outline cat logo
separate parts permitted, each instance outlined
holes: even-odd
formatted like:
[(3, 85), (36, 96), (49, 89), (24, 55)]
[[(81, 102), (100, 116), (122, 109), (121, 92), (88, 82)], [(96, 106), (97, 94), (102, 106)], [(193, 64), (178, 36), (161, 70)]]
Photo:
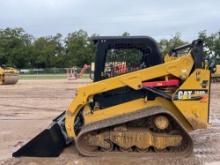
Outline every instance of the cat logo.
[(192, 91), (179, 91), (178, 94), (178, 98), (179, 100), (186, 99), (191, 99), (192, 93)]
[(208, 91), (209, 90), (179, 90), (178, 92), (177, 90), (176, 96), (175, 94), (174, 100), (198, 100), (202, 99), (204, 95), (207, 95)]

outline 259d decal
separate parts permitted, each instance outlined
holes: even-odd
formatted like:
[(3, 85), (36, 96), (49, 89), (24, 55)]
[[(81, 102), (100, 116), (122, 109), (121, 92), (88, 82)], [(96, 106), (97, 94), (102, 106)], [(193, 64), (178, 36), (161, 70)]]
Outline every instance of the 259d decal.
[(190, 90), (189, 89), (185, 90), (178, 90), (175, 95), (173, 100), (197, 100), (195, 101), (203, 99), (208, 97), (208, 91), (207, 89), (201, 90), (192, 90), (194, 89)]

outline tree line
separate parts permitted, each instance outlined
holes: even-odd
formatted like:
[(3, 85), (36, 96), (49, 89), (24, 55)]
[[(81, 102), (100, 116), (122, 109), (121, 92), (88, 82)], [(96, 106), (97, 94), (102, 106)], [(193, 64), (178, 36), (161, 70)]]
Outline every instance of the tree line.
[[(27, 33), (24, 29), (20, 28), (7, 28), (3, 29), (0, 29), (0, 65), (13, 66), (19, 68), (52, 68), (50, 67), (62, 68), (76, 66), (81, 67), (85, 64), (89, 64), (94, 61), (95, 47), (90, 38), (87, 32), (83, 30), (79, 30), (68, 34), (64, 37), (59, 33), (55, 35), (39, 37), (35, 38), (31, 35)], [(208, 35), (206, 31), (198, 32), (198, 37), (204, 40), (208, 48), (213, 52), (214, 52), (215, 56), (220, 57), (220, 30), (219, 32)], [(187, 43), (187, 41), (181, 40), (181, 34), (177, 33), (170, 39), (161, 39), (158, 43), (163, 55), (169, 52), (173, 48)], [(130, 34), (126, 32), (121, 35), (127, 36)], [(95, 36), (95, 34), (91, 36)]]

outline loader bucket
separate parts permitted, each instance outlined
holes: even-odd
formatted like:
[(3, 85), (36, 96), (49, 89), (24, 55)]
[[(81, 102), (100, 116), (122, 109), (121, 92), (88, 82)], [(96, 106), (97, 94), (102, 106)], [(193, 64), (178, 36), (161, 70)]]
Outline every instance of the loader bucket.
[(23, 146), (11, 155), (14, 157), (26, 156), (27, 157), (56, 157), (60, 155), (60, 154), (67, 145), (66, 144), (63, 136), (61, 132), (59, 124), (54, 122), (50, 127), (51, 128), (46, 129), (39, 134)]

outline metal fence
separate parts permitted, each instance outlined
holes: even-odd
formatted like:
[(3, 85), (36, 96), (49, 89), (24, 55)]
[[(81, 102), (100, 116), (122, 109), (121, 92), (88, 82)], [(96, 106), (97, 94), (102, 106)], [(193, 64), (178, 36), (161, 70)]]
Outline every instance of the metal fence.
[[(53, 79), (69, 79), (69, 73), (67, 73), (67, 69), (71, 69), (69, 68), (32, 68), (30, 69), (19, 69), (20, 73), (20, 79)], [(86, 70), (84, 74), (83, 74), (81, 78), (90, 78), (91, 76), (91, 72), (89, 68), (88, 70)], [(78, 74), (81, 72), (82, 68), (74, 67), (74, 71)]]
[(21, 75), (34, 74), (64, 74), (66, 73), (66, 69), (64, 68), (32, 68), (30, 69), (20, 69), (20, 73)]

